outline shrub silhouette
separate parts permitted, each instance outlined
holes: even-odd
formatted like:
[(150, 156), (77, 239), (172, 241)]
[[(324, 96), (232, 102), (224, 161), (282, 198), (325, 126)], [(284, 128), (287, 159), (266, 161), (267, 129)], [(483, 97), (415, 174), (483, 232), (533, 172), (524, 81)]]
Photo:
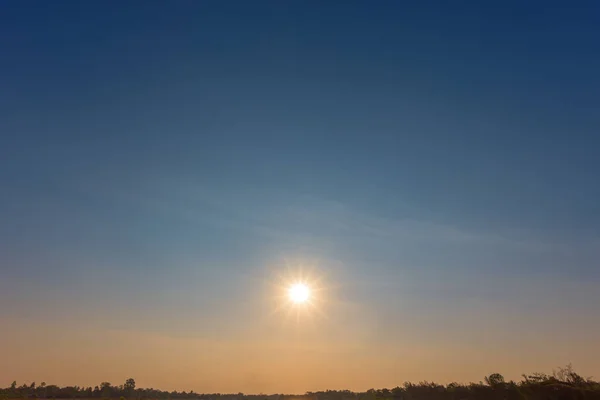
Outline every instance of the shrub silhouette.
[(97, 399), (174, 400), (178, 399), (195, 400), (600, 400), (600, 383), (590, 378), (585, 378), (578, 374), (569, 365), (550, 374), (538, 373), (523, 376), (520, 382), (506, 381), (502, 374), (494, 373), (485, 377), (483, 382), (466, 384), (454, 383), (443, 385), (432, 382), (408, 383), (393, 388), (371, 389), (365, 392), (352, 392), (348, 390), (331, 390), (316, 392), (308, 392), (303, 395), (262, 394), (246, 395), (241, 393), (229, 394), (200, 394), (192, 392), (164, 391), (151, 388), (136, 388), (135, 382), (131, 377), (123, 385), (115, 386), (106, 381), (93, 388), (73, 386), (60, 387), (43, 383), (36, 387), (33, 383), (29, 385), (17, 385), (16, 381), (6, 388), (0, 389), (0, 400), (37, 398), (42, 399)]

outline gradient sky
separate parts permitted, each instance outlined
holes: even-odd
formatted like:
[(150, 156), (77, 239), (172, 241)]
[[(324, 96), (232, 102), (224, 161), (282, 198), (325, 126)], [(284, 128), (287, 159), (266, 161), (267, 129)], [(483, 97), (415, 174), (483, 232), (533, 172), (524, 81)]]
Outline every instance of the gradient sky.
[[(571, 362), (582, 375), (600, 376), (600, 181), (600, 6), (598, 2), (256, 1), (5, 1), (0, 4), (0, 350), (0, 386), (30, 381), (87, 386), (134, 377), (139, 386), (206, 392), (301, 392), (320, 389), (393, 387), (407, 380), (476, 381), (495, 371), (517, 379), (521, 373), (548, 371)], [(318, 310), (295, 319), (273, 311), (280, 277), (298, 276), (300, 269), (324, 286)]]

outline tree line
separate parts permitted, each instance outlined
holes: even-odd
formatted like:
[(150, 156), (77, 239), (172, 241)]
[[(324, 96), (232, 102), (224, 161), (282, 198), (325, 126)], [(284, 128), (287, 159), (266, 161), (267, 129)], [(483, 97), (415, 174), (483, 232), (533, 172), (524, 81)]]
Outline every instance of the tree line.
[(432, 382), (408, 383), (389, 389), (371, 389), (365, 392), (354, 392), (347, 390), (331, 390), (315, 392), (308, 392), (302, 395), (277, 394), (271, 395), (220, 394), (222, 393), (202, 394), (193, 392), (163, 391), (151, 388), (137, 388), (134, 379), (127, 379), (123, 385), (114, 386), (108, 382), (103, 382), (94, 388), (90, 387), (48, 385), (44, 382), (18, 385), (15, 381), (7, 388), (0, 389), (0, 400), (13, 399), (73, 399), (168, 400), (180, 399), (195, 400), (600, 400), (600, 383), (590, 378), (585, 378), (576, 373), (570, 365), (550, 374), (538, 373), (523, 375), (521, 381), (506, 381), (502, 375), (497, 373), (485, 377), (482, 382), (465, 384), (453, 383), (443, 385)]

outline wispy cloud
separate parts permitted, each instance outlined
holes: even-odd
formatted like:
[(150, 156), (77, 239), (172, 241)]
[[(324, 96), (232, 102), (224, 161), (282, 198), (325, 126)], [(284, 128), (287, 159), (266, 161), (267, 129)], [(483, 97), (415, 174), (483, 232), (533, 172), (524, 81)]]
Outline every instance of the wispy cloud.
[(600, 239), (585, 232), (567, 234), (526, 228), (509, 230), (491, 225), (477, 229), (443, 223), (421, 212), (405, 218), (387, 217), (373, 209), (360, 208), (348, 202), (330, 200), (308, 195), (293, 196), (268, 187), (253, 185), (242, 185), (235, 187), (219, 187), (201, 185), (191, 180), (158, 175), (150, 181), (139, 180), (129, 187), (111, 188), (99, 193), (117, 204), (156, 216), (161, 216), (176, 224), (188, 224), (201, 226), (205, 229), (220, 229), (230, 231), (232, 235), (251, 238), (273, 249), (279, 247), (295, 247), (316, 251), (321, 250), (343, 258), (345, 254), (353, 254), (391, 267), (406, 266), (443, 270), (445, 266), (469, 269), (473, 272), (490, 269), (510, 275), (542, 273), (559, 276), (567, 272), (576, 279), (597, 279), (598, 275), (593, 266), (600, 257)]

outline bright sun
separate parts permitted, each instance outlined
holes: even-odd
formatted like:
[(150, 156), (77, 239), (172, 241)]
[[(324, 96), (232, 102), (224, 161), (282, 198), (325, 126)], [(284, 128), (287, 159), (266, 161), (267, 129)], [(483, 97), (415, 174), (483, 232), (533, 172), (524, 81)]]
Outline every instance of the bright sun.
[(294, 303), (299, 304), (307, 302), (310, 296), (310, 289), (306, 284), (302, 283), (296, 283), (289, 287), (288, 292), (289, 299)]

